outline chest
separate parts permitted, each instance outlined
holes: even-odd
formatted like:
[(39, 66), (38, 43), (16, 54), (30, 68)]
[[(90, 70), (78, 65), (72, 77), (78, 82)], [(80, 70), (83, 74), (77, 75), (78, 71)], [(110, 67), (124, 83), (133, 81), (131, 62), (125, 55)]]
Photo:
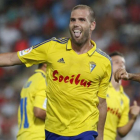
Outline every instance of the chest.
[(106, 97), (107, 102), (108, 112), (115, 114), (117, 113), (121, 114), (123, 111), (125, 107), (125, 104), (124, 99), (122, 93), (113, 93), (113, 90), (112, 92), (108, 92), (107, 95), (107, 99)]
[(51, 73), (51, 75), (58, 78), (62, 77), (68, 79), (74, 78), (78, 77), (78, 79), (87, 81), (91, 81), (93, 83), (98, 81), (98, 82), (103, 78), (105, 71), (105, 67), (103, 62), (99, 57), (95, 56), (94, 55), (90, 57), (87, 53), (79, 55), (74, 52), (72, 50), (70, 51), (66, 51), (58, 52), (58, 50), (56, 54), (54, 51), (53, 55), (50, 55), (49, 58), (49, 63), (48, 65), (49, 73)]

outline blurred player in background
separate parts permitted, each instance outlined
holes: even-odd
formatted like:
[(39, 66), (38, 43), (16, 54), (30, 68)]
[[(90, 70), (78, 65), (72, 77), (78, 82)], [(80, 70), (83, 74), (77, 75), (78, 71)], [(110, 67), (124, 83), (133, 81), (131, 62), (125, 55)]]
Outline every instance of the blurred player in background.
[(43, 63), (47, 63), (47, 89), (46, 87), (47, 95), (47, 114), (45, 122), (45, 128), (46, 140), (68, 140), (69, 138), (72, 140), (95, 140), (95, 138), (98, 140), (103, 140), (103, 133), (107, 110), (106, 101), (106, 93), (111, 77), (112, 70), (110, 57), (105, 53), (97, 48), (95, 42), (91, 40), (91, 35), (96, 26), (95, 17), (94, 11), (90, 7), (86, 5), (76, 5), (72, 10), (70, 20), (69, 27), (71, 38), (62, 38), (58, 39), (54, 38), (51, 39), (36, 45), (26, 50), (20, 51), (17, 53), (10, 53), (0, 54), (0, 66), (6, 66), (20, 64), (24, 64), (28, 67), (34, 64)]
[[(128, 96), (124, 93), (123, 88), (121, 85), (121, 81), (119, 81), (119, 83), (115, 81), (114, 76), (114, 74), (118, 68), (125, 68), (125, 60), (122, 54), (118, 52), (115, 52), (109, 55), (112, 59), (113, 67), (113, 75), (111, 81), (111, 82), (107, 91), (107, 116), (105, 125), (104, 136), (104, 140), (115, 140), (116, 138), (117, 132), (122, 137), (124, 137), (131, 129), (136, 119), (140, 112), (140, 107), (138, 106), (136, 101), (134, 101), (134, 105), (129, 108), (130, 102)], [(130, 113), (130, 120), (129, 117), (129, 111)]]
[(17, 136), (17, 140), (44, 140), (45, 138), (45, 134), (44, 130), (45, 126), (46, 108), (46, 104), (47, 100), (45, 91), (46, 87), (46, 64), (42, 64), (42, 63), (38, 65), (38, 69), (36, 69), (34, 74), (30, 77), (23, 87), (21, 91), (20, 97), (21, 97), (18, 113), (18, 124), (19, 130)]

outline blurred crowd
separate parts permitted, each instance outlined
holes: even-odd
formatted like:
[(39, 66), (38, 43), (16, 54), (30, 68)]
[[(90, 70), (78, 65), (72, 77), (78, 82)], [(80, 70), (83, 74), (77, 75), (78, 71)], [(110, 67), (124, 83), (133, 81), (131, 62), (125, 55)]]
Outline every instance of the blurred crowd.
[[(117, 50), (123, 53), (125, 57), (126, 61), (126, 67), (129, 72), (140, 73), (140, 64), (139, 62), (140, 54), (140, 1), (138, 0), (82, 0), (17, 0), (0, 0), (0, 53), (13, 52), (25, 49), (36, 44), (48, 39), (52, 37), (62, 37), (66, 36), (69, 37), (68, 28), (70, 14), (71, 10), (75, 5), (80, 4), (85, 4), (91, 6), (94, 10), (96, 14), (96, 28), (93, 33), (92, 38), (96, 43), (97, 47), (109, 54), (110, 53)], [(0, 140), (16, 140), (16, 134), (18, 129), (17, 124), (17, 113), (19, 102), (20, 97), (19, 93), (24, 83), (27, 79), (33, 72), (34, 68), (25, 68), (25, 66), (14, 66), (8, 67), (0, 68)], [(130, 97), (131, 105), (135, 99), (140, 106), (140, 83), (127, 81), (122, 81), (126, 94)], [(130, 134), (124, 140), (140, 140), (140, 117), (138, 120)]]

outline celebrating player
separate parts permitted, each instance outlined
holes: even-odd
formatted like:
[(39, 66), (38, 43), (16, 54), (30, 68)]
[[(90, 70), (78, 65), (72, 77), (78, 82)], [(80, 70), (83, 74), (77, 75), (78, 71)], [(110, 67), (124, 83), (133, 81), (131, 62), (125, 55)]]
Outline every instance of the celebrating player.
[[(115, 81), (114, 76), (113, 76), (112, 77), (111, 82), (107, 91), (107, 116), (105, 125), (104, 136), (104, 140), (115, 140), (117, 132), (118, 130), (118, 134), (122, 137), (124, 137), (131, 129), (137, 117), (140, 112), (140, 107), (138, 106), (136, 101), (135, 100), (133, 106), (129, 107), (130, 102), (128, 96), (124, 93), (123, 88), (121, 85), (121, 81), (119, 81), (119, 83)], [(109, 55), (112, 59), (113, 67), (113, 75), (114, 75), (114, 74), (118, 68), (125, 68), (125, 60), (122, 54), (118, 52), (115, 52)], [(129, 118), (129, 111), (130, 113), (130, 120)]]
[(47, 73), (46, 71), (47, 79), (47, 86), (46, 90), (47, 94), (47, 116), (45, 122), (45, 128), (46, 140), (63, 140), (67, 139), (76, 140), (74, 139), (83, 140), (93, 140), (97, 137), (98, 140), (103, 140), (103, 133), (105, 120), (107, 111), (106, 100), (106, 93), (111, 77), (111, 64), (110, 57), (96, 47), (96, 43), (91, 40), (91, 36), (92, 32), (95, 28), (96, 23), (94, 11), (88, 6), (84, 5), (76, 5), (72, 10), (70, 20), (69, 27), (71, 38), (62, 38), (58, 39), (54, 38), (45, 41), (26, 50), (20, 51), (17, 53), (9, 53), (0, 55), (0, 66), (6, 66), (20, 64), (24, 64), (28, 67), (34, 64), (43, 63), (47, 63)]

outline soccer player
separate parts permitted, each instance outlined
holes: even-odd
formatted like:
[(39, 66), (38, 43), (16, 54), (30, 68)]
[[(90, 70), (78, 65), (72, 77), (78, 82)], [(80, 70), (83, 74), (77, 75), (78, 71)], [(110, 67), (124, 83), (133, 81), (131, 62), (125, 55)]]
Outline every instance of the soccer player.
[[(104, 140), (115, 140), (117, 132), (118, 130), (118, 134), (122, 137), (124, 137), (131, 129), (137, 117), (140, 112), (140, 107), (138, 106), (136, 101), (134, 101), (134, 105), (129, 108), (129, 101), (130, 103), (128, 96), (124, 93), (123, 88), (121, 85), (121, 81), (119, 81), (119, 83), (115, 81), (114, 76), (113, 76), (112, 77), (109, 87), (107, 91), (107, 116), (105, 125), (104, 136)], [(109, 55), (112, 59), (113, 67), (113, 75), (115, 75), (114, 74), (118, 68), (125, 68), (125, 60), (122, 54), (118, 52), (115, 52)], [(129, 118), (129, 111), (130, 113), (130, 120)]]
[(17, 140), (44, 140), (45, 138), (44, 128), (45, 126), (46, 108), (46, 104), (47, 100), (45, 91), (46, 87), (46, 64), (42, 64), (42, 63), (38, 65), (38, 68), (35, 72), (27, 81), (23, 87), (20, 94), (21, 98), (18, 113), (18, 124), (19, 130), (17, 136)]
[(135, 73), (137, 74), (132, 73), (128, 73), (125, 69), (121, 68), (117, 70), (114, 76), (117, 83), (118, 82), (119, 82), (120, 79), (126, 80), (130, 80), (140, 82), (140, 73)]
[(76, 140), (74, 139), (83, 140), (94, 140), (95, 138), (98, 140), (103, 140), (103, 136), (104, 126), (107, 111), (106, 100), (106, 93), (111, 77), (112, 68), (111, 67), (111, 61), (109, 56), (97, 48), (95, 42), (91, 38), (92, 31), (94, 30), (96, 25), (94, 12), (89, 6), (83, 5), (76, 5), (72, 10), (70, 20), (69, 27), (71, 38), (62, 38), (58, 39), (54, 38), (45, 41), (26, 50), (20, 51), (17, 53), (8, 53), (0, 55), (0, 66), (6, 66), (25, 63), (24, 64), (28, 67), (34, 64), (43, 63), (47, 63), (47, 73), (46, 71), (47, 79), (47, 86), (46, 90), (47, 96), (47, 114), (45, 122), (45, 132), (46, 140)]

